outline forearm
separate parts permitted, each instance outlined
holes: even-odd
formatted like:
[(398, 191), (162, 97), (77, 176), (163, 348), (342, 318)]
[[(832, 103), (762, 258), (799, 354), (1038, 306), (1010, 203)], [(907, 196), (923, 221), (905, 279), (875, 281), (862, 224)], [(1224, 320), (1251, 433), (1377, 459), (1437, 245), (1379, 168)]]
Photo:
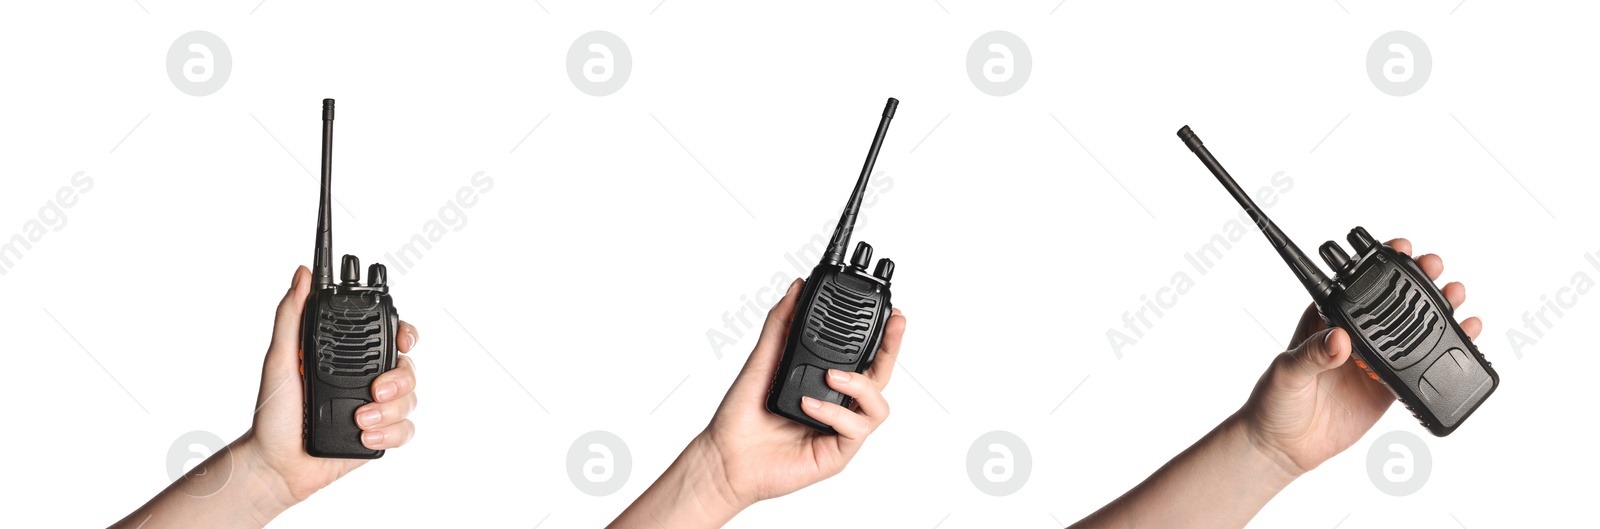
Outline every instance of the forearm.
[(112, 526), (118, 529), (146, 529), (203, 527), (226, 528), (258, 528), (264, 526), (294, 503), (283, 483), (272, 470), (263, 466), (247, 434), (216, 453), (172, 484), (140, 508)]
[(1297, 477), (1269, 453), (1256, 447), (1242, 424), (1234, 417), (1230, 417), (1130, 491), (1073, 526), (1087, 528), (1155, 527), (1220, 528), (1243, 527), (1273, 497)]
[(607, 528), (614, 529), (637, 528), (718, 528), (724, 525), (748, 505), (736, 499), (723, 474), (721, 456), (703, 436), (697, 436), (667, 470)]

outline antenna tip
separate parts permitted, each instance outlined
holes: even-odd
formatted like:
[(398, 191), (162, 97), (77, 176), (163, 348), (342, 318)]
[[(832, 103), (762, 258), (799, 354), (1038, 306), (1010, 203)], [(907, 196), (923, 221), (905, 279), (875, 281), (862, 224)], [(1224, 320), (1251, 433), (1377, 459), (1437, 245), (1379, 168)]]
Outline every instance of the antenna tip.
[(1196, 150), (1204, 144), (1191, 129), (1189, 126), (1185, 125), (1177, 133), (1178, 137), (1192, 150)]
[(323, 101), (323, 120), (330, 121), (334, 119), (334, 108), (335, 100), (330, 98), (325, 98)]
[(890, 97), (887, 102), (884, 110), (883, 117), (888, 118), (893, 118), (899, 102), (896, 98)]

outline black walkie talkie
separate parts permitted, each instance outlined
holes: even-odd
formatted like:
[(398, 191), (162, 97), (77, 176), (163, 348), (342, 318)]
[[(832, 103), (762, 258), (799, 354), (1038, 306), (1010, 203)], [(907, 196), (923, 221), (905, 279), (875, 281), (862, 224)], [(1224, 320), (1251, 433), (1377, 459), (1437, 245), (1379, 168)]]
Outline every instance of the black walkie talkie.
[(1498, 375), (1454, 319), (1453, 308), (1433, 282), (1410, 257), (1376, 241), (1364, 228), (1355, 227), (1347, 238), (1357, 255), (1354, 262), (1334, 240), (1321, 245), (1319, 253), (1336, 274), (1330, 281), (1254, 203), (1230, 176), (1187, 125), (1176, 133), (1241, 205), (1309, 291), (1320, 314), (1329, 325), (1344, 328), (1352, 338), (1354, 362), (1372, 378), (1385, 384), (1418, 420), (1436, 436), (1450, 435), (1498, 386)]
[(334, 284), (331, 265), (331, 161), (334, 99), (324, 99), (320, 200), (314, 256), (312, 289), (304, 307), (301, 341), (301, 372), (305, 393), (304, 397), (303, 434), (307, 453), (314, 457), (369, 459), (381, 458), (385, 451), (368, 449), (361, 443), (361, 431), (354, 418), (357, 408), (372, 401), (371, 384), (378, 375), (397, 366), (396, 339), (399, 319), (387, 286), (386, 268), (380, 263), (369, 266), (366, 285), (359, 283), (360, 261), (353, 255), (343, 255), (341, 281)]
[(895, 264), (887, 258), (880, 260), (870, 275), (865, 271), (872, 258), (872, 246), (860, 241), (850, 262), (845, 261), (846, 248), (860, 210), (865, 189), (898, 102), (891, 97), (887, 102), (863, 168), (822, 259), (809, 276), (803, 287), (782, 356), (766, 401), (766, 408), (773, 413), (831, 435), (834, 429), (806, 415), (801, 407), (801, 396), (807, 396), (849, 408), (854, 400), (829, 388), (826, 382), (826, 373), (829, 368), (859, 373), (871, 366), (881, 342), (884, 329), (891, 314), (890, 284)]

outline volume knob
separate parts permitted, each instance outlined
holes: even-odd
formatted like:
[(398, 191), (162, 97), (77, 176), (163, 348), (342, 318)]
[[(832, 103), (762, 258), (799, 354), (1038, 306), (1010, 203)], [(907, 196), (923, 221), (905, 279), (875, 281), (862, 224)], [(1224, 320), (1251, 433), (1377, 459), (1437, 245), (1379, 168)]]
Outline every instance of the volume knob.
[(894, 272), (895, 266), (894, 262), (887, 258), (879, 260), (877, 265), (873, 274), (874, 276), (887, 282), (892, 278)]
[(1334, 241), (1326, 241), (1319, 249), (1319, 254), (1323, 259), (1331, 268), (1335, 274), (1341, 274), (1350, 263), (1350, 258), (1338, 244)]
[(858, 269), (865, 270), (871, 261), (873, 249), (870, 245), (864, 242), (858, 242), (852, 260), (852, 266)]
[(368, 267), (367, 281), (368, 287), (382, 287), (386, 285), (387, 279), (386, 268), (383, 264), (375, 263)]
[(1353, 248), (1358, 256), (1364, 255), (1378, 244), (1375, 238), (1363, 228), (1359, 226), (1351, 230), (1347, 237)]
[(343, 255), (342, 263), (341, 282), (348, 284), (359, 284), (360, 264), (358, 259), (355, 255)]

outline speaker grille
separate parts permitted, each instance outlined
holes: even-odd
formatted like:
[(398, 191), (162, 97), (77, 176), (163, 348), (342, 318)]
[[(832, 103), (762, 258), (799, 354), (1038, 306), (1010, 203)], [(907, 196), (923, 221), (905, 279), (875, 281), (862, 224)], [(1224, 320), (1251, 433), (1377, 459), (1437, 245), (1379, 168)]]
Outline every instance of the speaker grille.
[(1441, 311), (1435, 310), (1430, 299), (1419, 286), (1401, 273), (1393, 272), (1385, 283), (1387, 287), (1370, 304), (1353, 312), (1358, 328), (1392, 364), (1410, 364), (1401, 360), (1417, 351), (1440, 324)]
[(867, 341), (876, 300), (829, 281), (821, 284), (810, 313), (806, 320), (806, 338), (822, 348), (840, 356), (831, 360), (851, 364), (862, 353)]
[(381, 368), (383, 337), (380, 315), (376, 313), (331, 310), (322, 312), (318, 325), (317, 344), (319, 370), (327, 374), (341, 376), (368, 376), (378, 373)]

